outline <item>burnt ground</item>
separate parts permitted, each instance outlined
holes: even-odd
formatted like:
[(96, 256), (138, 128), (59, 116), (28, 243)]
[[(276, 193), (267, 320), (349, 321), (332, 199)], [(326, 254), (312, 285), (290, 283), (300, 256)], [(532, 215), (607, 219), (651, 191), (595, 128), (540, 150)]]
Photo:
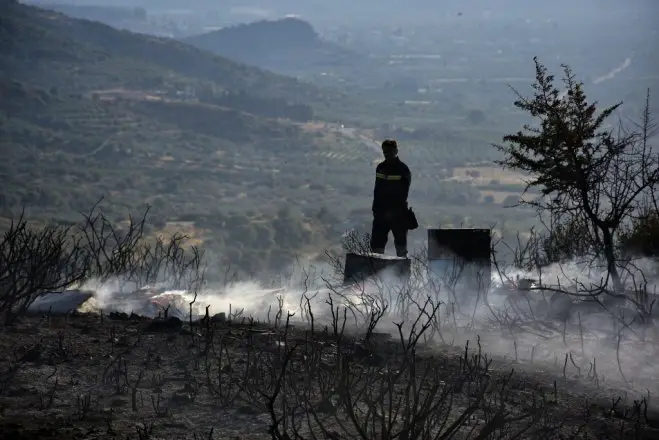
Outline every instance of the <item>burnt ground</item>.
[[(431, 355), (418, 349), (414, 372), (419, 381), (386, 379), (410, 366), (400, 344), (384, 339), (360, 345), (350, 338), (336, 338), (330, 333), (290, 328), (282, 344), (283, 331), (257, 324), (199, 322), (190, 326), (175, 320), (170, 324), (138, 317), (83, 315), (60, 317), (25, 317), (13, 326), (1, 329), (0, 394), (0, 438), (25, 439), (98, 439), (102, 438), (137, 439), (269, 439), (270, 413), (282, 416), (285, 406), (276, 398), (278, 378), (288, 377), (278, 396), (285, 396), (290, 408), (303, 401), (312, 426), (304, 422), (300, 438), (312, 438), (309, 432), (317, 432), (317, 438), (361, 438), (345, 414), (345, 404), (326, 397), (342, 388), (351, 390), (353, 400), (368, 402), (385, 383), (391, 385), (392, 395), (405, 396), (408, 389), (422, 394), (434, 390), (435, 407), (428, 411), (437, 428), (442, 424), (437, 414), (445, 414), (442, 432), (455, 428), (446, 438), (530, 438), (659, 439), (659, 415), (645, 406), (592, 385), (585, 379), (566, 378), (551, 371), (518, 366), (511, 376), (511, 365), (498, 361), (485, 368), (486, 359), (473, 350), (466, 355), (463, 349), (447, 348)], [(338, 344), (346, 353), (340, 362), (335, 361)], [(283, 355), (292, 346), (298, 347), (290, 358)], [(318, 434), (321, 424), (326, 430)], [(383, 435), (367, 435), (379, 439)]]

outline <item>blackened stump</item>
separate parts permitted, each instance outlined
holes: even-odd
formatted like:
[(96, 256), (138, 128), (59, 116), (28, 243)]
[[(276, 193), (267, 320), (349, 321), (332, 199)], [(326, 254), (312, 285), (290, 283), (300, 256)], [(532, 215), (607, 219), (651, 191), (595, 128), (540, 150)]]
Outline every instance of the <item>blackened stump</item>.
[(394, 257), (378, 254), (367, 254), (363, 255), (347, 252), (344, 271), (344, 285), (362, 281), (379, 273), (385, 269), (391, 269), (391, 274), (405, 279), (409, 277), (411, 268), (411, 260), (408, 258)]

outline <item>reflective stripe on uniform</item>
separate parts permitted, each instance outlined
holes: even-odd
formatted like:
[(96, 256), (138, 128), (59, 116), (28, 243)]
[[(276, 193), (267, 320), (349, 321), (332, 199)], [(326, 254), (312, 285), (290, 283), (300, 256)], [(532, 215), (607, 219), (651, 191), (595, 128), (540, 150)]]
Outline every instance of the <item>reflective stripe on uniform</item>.
[(381, 173), (376, 173), (376, 178), (382, 179), (385, 180), (401, 180), (403, 176), (399, 175), (388, 175)]

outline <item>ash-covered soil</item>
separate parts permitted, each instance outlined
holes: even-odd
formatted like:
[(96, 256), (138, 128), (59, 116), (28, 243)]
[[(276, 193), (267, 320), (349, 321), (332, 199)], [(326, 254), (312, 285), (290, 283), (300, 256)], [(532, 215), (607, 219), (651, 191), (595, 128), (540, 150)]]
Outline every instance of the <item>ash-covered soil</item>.
[[(198, 322), (192, 325), (173, 319), (171, 323), (125, 315), (78, 314), (64, 317), (28, 317), (0, 332), (0, 439), (103, 439), (269, 439), (273, 413), (277, 417), (288, 415), (287, 433), (294, 439), (295, 404), (309, 417), (300, 421), (299, 438), (366, 438), (381, 438), (381, 427), (373, 427), (380, 435), (358, 430), (346, 410), (348, 400), (356, 407), (379, 407), (373, 396), (392, 401), (412, 394), (430, 396), (426, 403), (435, 405), (426, 414), (446, 416), (433, 419), (430, 438), (535, 438), (659, 439), (659, 415), (643, 403), (594, 385), (585, 378), (564, 377), (558, 369), (531, 364), (519, 365), (498, 360), (485, 369), (485, 360), (471, 343), (468, 354), (457, 346), (431, 350), (417, 347), (413, 375), (395, 376), (412, 365), (402, 343), (385, 337), (358, 344), (351, 338), (336, 338), (332, 331), (289, 328), (288, 332), (272, 327), (248, 323)], [(369, 413), (355, 410), (354, 416), (366, 421)], [(430, 417), (415, 422), (430, 424)], [(340, 387), (351, 391), (350, 400)], [(392, 393), (381, 393), (387, 385)]]

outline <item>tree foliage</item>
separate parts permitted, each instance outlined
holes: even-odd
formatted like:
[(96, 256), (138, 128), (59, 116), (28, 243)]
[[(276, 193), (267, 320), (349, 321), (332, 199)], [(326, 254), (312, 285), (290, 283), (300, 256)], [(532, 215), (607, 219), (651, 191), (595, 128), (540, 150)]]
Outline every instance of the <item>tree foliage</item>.
[(565, 89), (562, 93), (543, 64), (534, 58), (536, 71), (533, 97), (527, 98), (516, 92), (518, 98), (514, 105), (534, 118), (536, 125), (527, 124), (517, 133), (504, 136), (504, 144), (494, 146), (505, 155), (497, 163), (505, 167), (530, 174), (525, 191), (534, 188), (540, 191), (542, 197), (521, 201), (536, 208), (539, 213), (549, 214), (554, 221), (569, 228), (575, 225), (580, 226), (581, 251), (588, 250), (594, 258), (604, 258), (609, 275), (616, 289), (621, 289), (619, 270), (617, 264), (616, 239), (619, 232), (653, 197), (653, 191), (659, 181), (659, 159), (651, 150), (649, 142), (655, 132), (649, 113), (649, 91), (641, 122), (630, 124), (619, 123), (615, 128), (605, 122), (620, 108), (622, 102), (598, 111), (598, 104), (587, 99), (582, 82), (577, 81), (570, 68), (563, 64), (563, 81)]

